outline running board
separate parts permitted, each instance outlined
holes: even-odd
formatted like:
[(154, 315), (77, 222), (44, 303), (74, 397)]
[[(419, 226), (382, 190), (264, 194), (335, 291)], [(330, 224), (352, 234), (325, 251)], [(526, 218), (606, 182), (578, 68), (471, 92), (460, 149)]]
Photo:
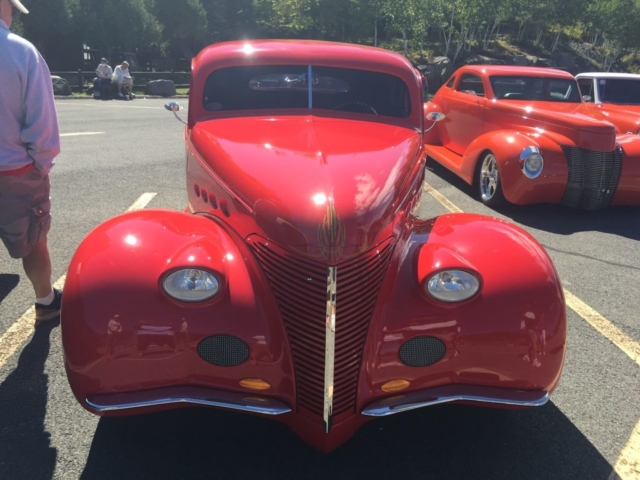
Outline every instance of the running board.
[(443, 166), (457, 175), (461, 176), (465, 182), (472, 184), (474, 178), (465, 178), (462, 172), (459, 171), (462, 161), (461, 156), (455, 153), (443, 146), (425, 144), (424, 147), (428, 157), (430, 157)]

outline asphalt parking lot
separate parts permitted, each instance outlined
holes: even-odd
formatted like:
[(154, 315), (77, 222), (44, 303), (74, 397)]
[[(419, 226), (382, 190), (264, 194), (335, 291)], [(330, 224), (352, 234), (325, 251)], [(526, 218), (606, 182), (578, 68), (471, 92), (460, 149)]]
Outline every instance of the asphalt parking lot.
[[(83, 410), (72, 396), (64, 371), (58, 321), (34, 328), (27, 312), (33, 301), (31, 288), (18, 262), (11, 260), (5, 250), (0, 248), (0, 479), (151, 479), (234, 478), (463, 479), (640, 479), (640, 208), (613, 208), (597, 212), (584, 212), (547, 205), (489, 210), (474, 199), (472, 189), (430, 160), (420, 216), (431, 217), (457, 210), (493, 215), (512, 221), (529, 231), (545, 246), (555, 263), (567, 293), (569, 335), (565, 367), (559, 387), (545, 407), (516, 411), (445, 405), (409, 412), (370, 422), (345, 444), (327, 456), (310, 448), (284, 426), (272, 420), (207, 409), (185, 409), (135, 417), (100, 419)], [(162, 108), (164, 101), (139, 99), (132, 102), (79, 100), (57, 101), (63, 149), (52, 172), (53, 227), (49, 237), (54, 279), (62, 278), (78, 244), (99, 223), (132, 207), (183, 209), (185, 205), (183, 126)]]

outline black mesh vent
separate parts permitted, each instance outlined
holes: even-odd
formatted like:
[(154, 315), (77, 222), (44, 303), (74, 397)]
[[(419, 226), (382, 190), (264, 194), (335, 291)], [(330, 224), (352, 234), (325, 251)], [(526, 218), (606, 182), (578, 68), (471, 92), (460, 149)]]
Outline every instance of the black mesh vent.
[(244, 341), (234, 336), (228, 335), (216, 335), (205, 338), (198, 344), (198, 352), (201, 357), (208, 362), (218, 366), (236, 366), (246, 361), (249, 356), (249, 347)]
[(618, 148), (611, 152), (599, 152), (573, 147), (562, 146), (568, 165), (568, 180), (566, 189), (560, 204), (572, 207), (577, 207), (588, 210), (592, 210), (607, 207), (610, 203), (616, 191), (619, 182), (622, 166), (622, 149)]
[(402, 345), (399, 351), (399, 357), (404, 364), (415, 367), (424, 367), (435, 363), (441, 359), (444, 355), (446, 350), (445, 344), (438, 338), (429, 336), (420, 336), (409, 340)]

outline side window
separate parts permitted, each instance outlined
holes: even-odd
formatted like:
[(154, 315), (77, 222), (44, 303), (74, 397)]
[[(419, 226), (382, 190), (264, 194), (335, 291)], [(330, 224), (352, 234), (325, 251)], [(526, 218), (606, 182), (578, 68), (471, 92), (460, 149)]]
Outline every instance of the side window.
[(555, 98), (563, 100), (567, 99), (571, 94), (572, 86), (567, 84), (567, 82), (563, 81), (555, 81), (551, 80), (549, 88), (549, 95), (551, 98)]
[(452, 76), (450, 80), (447, 82), (446, 87), (448, 88), (452, 88), (456, 78), (455, 76)]
[(466, 74), (461, 77), (456, 90), (459, 91), (465, 92), (479, 96), (484, 96), (484, 89), (483, 84), (481, 78), (473, 74)]
[(578, 81), (580, 92), (583, 97), (587, 96), (591, 99), (585, 101), (591, 102), (591, 103), (595, 101), (594, 97), (593, 86), (593, 79), (580, 79)]

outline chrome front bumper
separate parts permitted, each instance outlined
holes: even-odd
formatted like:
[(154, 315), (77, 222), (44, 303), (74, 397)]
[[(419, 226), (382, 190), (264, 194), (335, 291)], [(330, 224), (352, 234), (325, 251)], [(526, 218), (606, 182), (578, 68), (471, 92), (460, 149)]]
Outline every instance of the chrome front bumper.
[(86, 403), (89, 407), (97, 412), (119, 411), (167, 405), (176, 405), (181, 404), (207, 406), (223, 408), (266, 415), (279, 415), (291, 412), (291, 408), (277, 400), (253, 394), (249, 392), (245, 393), (228, 392), (197, 387), (172, 387), (138, 392), (118, 393), (91, 396), (86, 398)]
[(543, 406), (549, 400), (549, 393), (545, 391), (533, 391), (513, 390), (490, 387), (456, 385), (430, 389), (393, 396), (372, 403), (361, 412), (364, 416), (380, 417), (415, 409), (450, 402), (475, 402), (487, 404), (494, 404), (524, 407)]

